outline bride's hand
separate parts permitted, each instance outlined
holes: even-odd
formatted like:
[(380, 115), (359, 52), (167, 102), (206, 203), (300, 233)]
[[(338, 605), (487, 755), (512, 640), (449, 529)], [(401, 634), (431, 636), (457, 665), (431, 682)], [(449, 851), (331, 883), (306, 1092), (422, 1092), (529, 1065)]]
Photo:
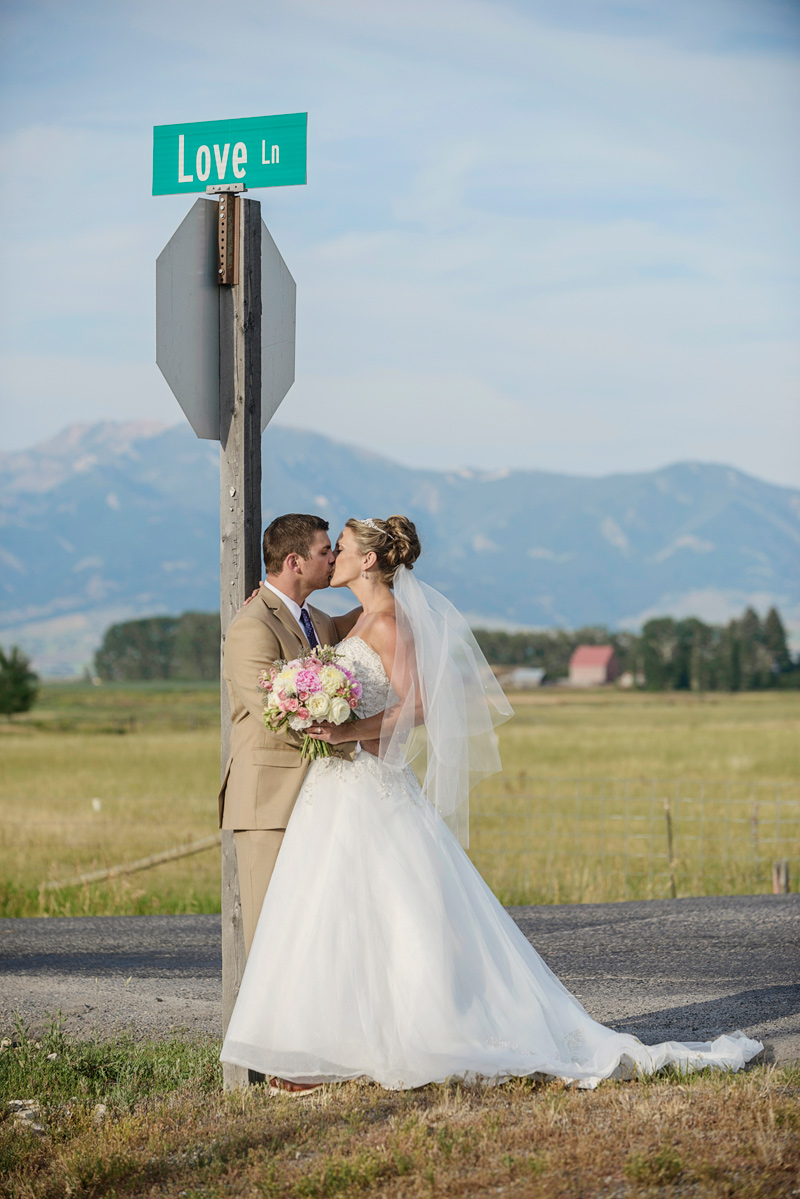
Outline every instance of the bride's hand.
[(349, 720), (338, 726), (325, 721), (321, 721), (312, 725), (305, 730), (306, 734), (314, 739), (324, 741), (331, 745), (336, 745), (356, 741), (357, 737)]

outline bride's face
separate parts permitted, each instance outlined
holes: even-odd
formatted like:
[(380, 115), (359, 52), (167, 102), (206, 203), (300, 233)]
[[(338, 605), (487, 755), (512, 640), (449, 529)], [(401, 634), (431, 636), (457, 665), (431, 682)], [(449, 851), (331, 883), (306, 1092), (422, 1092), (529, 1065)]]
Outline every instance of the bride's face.
[(336, 560), (330, 584), (333, 587), (346, 587), (353, 581), (360, 578), (365, 559), (363, 553), (359, 550), (354, 532), (345, 526), (336, 544)]

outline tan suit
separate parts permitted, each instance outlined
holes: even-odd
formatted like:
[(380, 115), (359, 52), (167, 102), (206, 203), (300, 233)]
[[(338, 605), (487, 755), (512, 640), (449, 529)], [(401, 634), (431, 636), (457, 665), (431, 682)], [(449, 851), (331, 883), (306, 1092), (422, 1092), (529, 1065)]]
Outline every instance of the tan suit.
[[(234, 617), (225, 640), (223, 675), (228, 691), (231, 715), (231, 751), (219, 795), (219, 827), (235, 831), (245, 944), (248, 954), (262, 904), (282, 840), (309, 763), (301, 757), (302, 735), (292, 731), (270, 732), (263, 723), (262, 693), (257, 689), (258, 674), (278, 658), (291, 659), (308, 650), (308, 641), (289, 610), (274, 592), (262, 585), (257, 596)], [(337, 638), (333, 619), (310, 605), (308, 609), (320, 644), (334, 644)], [(341, 756), (352, 757), (355, 744), (336, 747)]]

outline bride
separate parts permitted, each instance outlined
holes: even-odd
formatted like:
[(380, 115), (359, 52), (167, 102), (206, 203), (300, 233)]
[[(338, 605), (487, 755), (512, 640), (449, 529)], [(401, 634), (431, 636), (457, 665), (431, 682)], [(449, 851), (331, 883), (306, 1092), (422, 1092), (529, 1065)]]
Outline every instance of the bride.
[(602, 1078), (652, 1073), (669, 1064), (738, 1069), (764, 1048), (738, 1031), (706, 1043), (644, 1045), (635, 1037), (598, 1024), (556, 978), (496, 899), (463, 850), (468, 838), (468, 793), (476, 781), (500, 769), (494, 726), (513, 713), (464, 620), (447, 600), (410, 573), (421, 551), (414, 524), (404, 516), (348, 521), (339, 539), (331, 586), (350, 588), (362, 605), (338, 651), (364, 687), (356, 724), (312, 726), (308, 733), (334, 745), (359, 738), (360, 751), (352, 762), (333, 757), (312, 762), (293, 811), (260, 916), (220, 1059), (265, 1073), (275, 1089), (305, 1095), (324, 1083), (366, 1077), (388, 1088), (411, 1088), (452, 1078), (498, 1081), (515, 1076), (554, 1076), (594, 1087)]

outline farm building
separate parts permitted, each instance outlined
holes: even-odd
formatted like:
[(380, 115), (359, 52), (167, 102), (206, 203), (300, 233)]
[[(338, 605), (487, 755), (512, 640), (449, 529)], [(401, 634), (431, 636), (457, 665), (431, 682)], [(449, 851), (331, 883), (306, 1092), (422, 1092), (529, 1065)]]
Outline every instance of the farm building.
[(569, 662), (569, 681), (572, 686), (593, 686), (613, 682), (620, 674), (619, 662), (612, 646), (591, 646), (585, 645), (576, 647)]
[(516, 689), (525, 690), (541, 686), (545, 677), (545, 669), (520, 666), (511, 670), (503, 679), (503, 685)]

